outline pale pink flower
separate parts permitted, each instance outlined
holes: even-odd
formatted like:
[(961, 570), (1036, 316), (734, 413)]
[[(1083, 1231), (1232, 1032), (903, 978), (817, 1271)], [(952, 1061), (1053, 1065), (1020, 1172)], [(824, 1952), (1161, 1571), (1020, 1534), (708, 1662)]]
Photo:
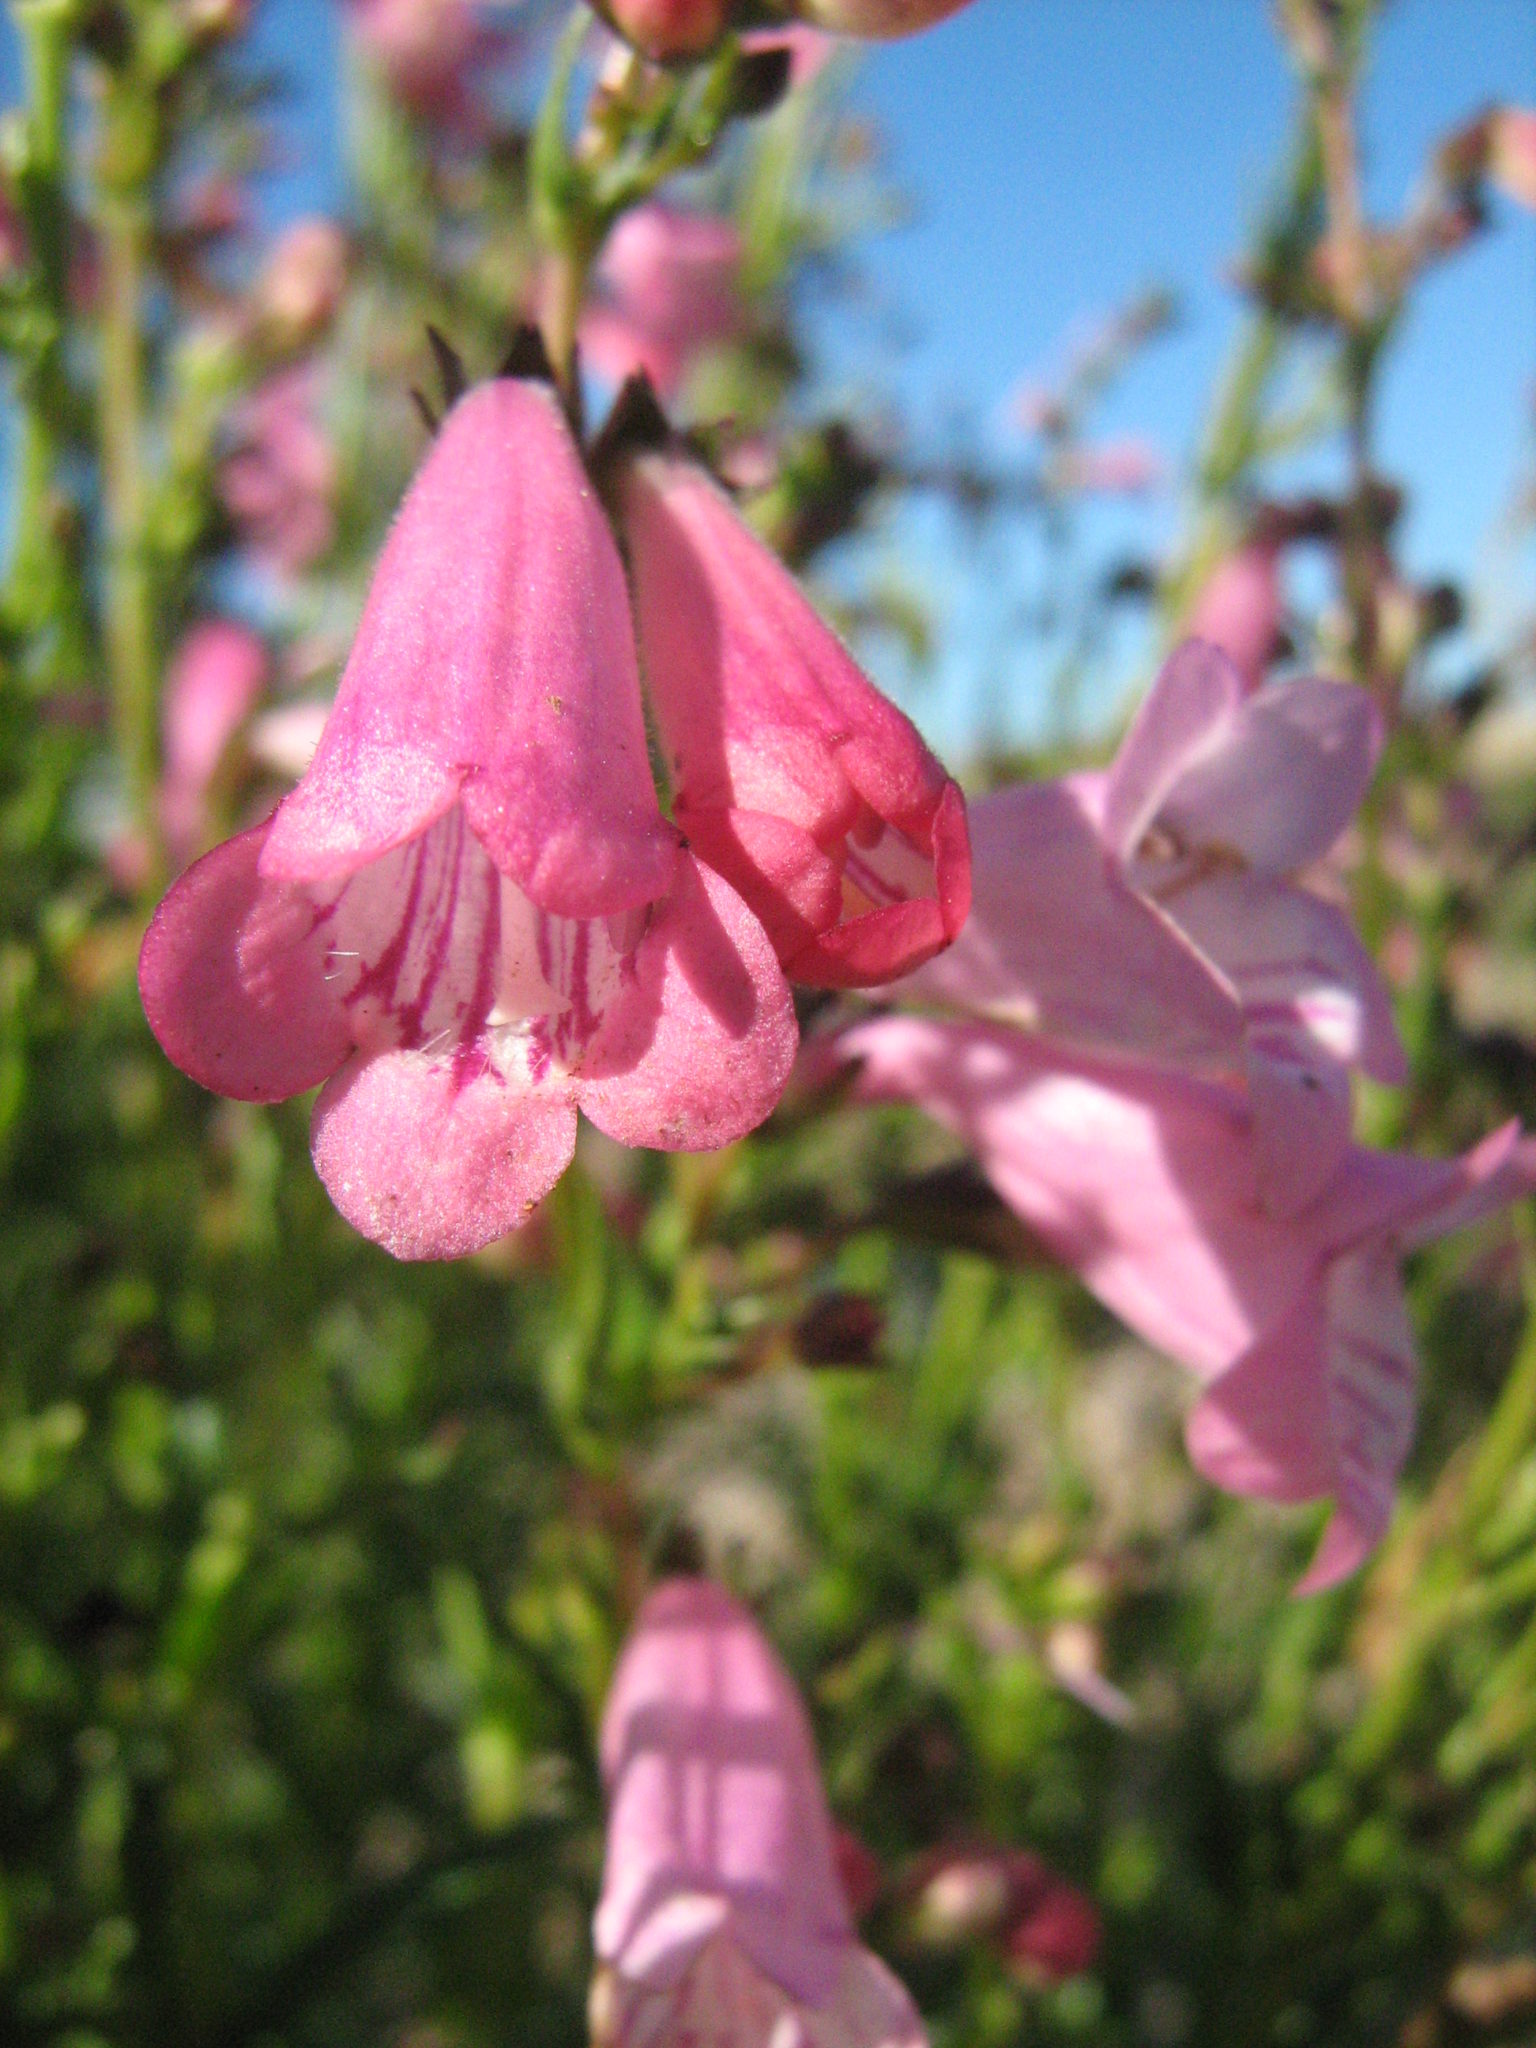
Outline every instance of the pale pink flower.
[(314, 364), (302, 364), (275, 375), (243, 401), (232, 418), (234, 447), (219, 471), (218, 489), (242, 542), (256, 559), (282, 575), (295, 573), (322, 557), (333, 543), (336, 464), (332, 445), (318, 414), (318, 374)]
[(708, 1580), (681, 1579), (664, 1582), (645, 1602), (617, 1667), (601, 1727), (601, 1758), (610, 1807), (603, 1885), (593, 1931), (599, 1971), (591, 2004), (596, 2048), (688, 2048), (700, 2041), (745, 2048), (922, 2048), (923, 2027), (904, 1989), (879, 1960), (859, 1945), (837, 1872), (835, 1844), (805, 1713), (790, 1678), (748, 1613)]
[(1376, 716), (1363, 690), (1310, 676), (1249, 693), (1229, 661), (1215, 649), (1188, 641), (1168, 660), (1108, 771), (1008, 788), (972, 806), (974, 911), (957, 944), (903, 987), (903, 999), (1009, 1020), (1059, 1043), (1211, 1074), (1245, 1076), (1254, 1104), (1261, 1197), (1278, 1214), (1301, 1207), (1325, 1186), (1349, 1145), (1351, 1068), (1391, 1084), (1405, 1072), (1386, 990), (1343, 910), (1299, 885), (1293, 875), (1328, 851), (1348, 823), (1368, 784), (1380, 739)]
[(339, 226), (328, 218), (308, 217), (293, 222), (280, 234), (255, 284), (254, 301), (260, 321), (280, 347), (293, 349), (316, 340), (331, 323), (340, 304), (347, 274), (347, 242)]
[(614, 230), (594, 274), (592, 292), (579, 329), (584, 366), (617, 387), (635, 372), (644, 372), (662, 397), (674, 396), (701, 350), (742, 333), (746, 315), (738, 284), (742, 253), (739, 231), (729, 221), (656, 202), (628, 212)]
[(618, 477), (620, 514), (629, 552), (642, 657), (674, 799), (674, 817), (693, 848), (737, 889), (764, 924), (791, 978), (820, 987), (857, 986), (902, 975), (947, 945), (964, 924), (970, 901), (970, 856), (963, 798), (909, 721), (875, 689), (770, 550), (753, 534), (710, 478), (674, 446), (632, 452)]
[(1355, 1569), (1383, 1535), (1415, 1425), (1417, 1362), (1399, 1271), (1402, 1254), (1536, 1189), (1536, 1144), (1510, 1124), (1459, 1160), (1432, 1161), (1351, 1146), (1326, 1189), (1297, 1213), (1278, 1219), (1254, 1198), (1256, 1140), (1253, 1107), (1242, 1088), (1169, 1072), (1071, 1056), (999, 1025), (889, 1015), (844, 1032), (837, 1049), (861, 1064), (858, 1088), (863, 1099), (913, 1101), (966, 1142), (1003, 1199), (1099, 1298), (1145, 1339), (1195, 1371), (1207, 1388), (1188, 1425), (1189, 1452), (1204, 1474), (1226, 1489), (1289, 1503), (1332, 1497), (1335, 1512), (1302, 1588), (1325, 1587)]
[(1200, 589), (1185, 624), (1188, 635), (1223, 650), (1250, 689), (1255, 690), (1262, 684), (1279, 645), (1282, 608), (1280, 577), (1280, 546), (1277, 540), (1258, 537), (1236, 548), (1219, 560)]
[(547, 386), (506, 378), (472, 389), (450, 412), (392, 527), (320, 747), (303, 779), (267, 822), (207, 855), (169, 892), (145, 937), (139, 979), (148, 1020), (172, 1060), (206, 1086), (243, 1099), (276, 1100), (325, 1082), (313, 1115), (314, 1162), (337, 1207), (357, 1228), (401, 1257), (448, 1257), (476, 1248), (523, 1221), (571, 1160), (579, 1109), (618, 1141), (670, 1150), (720, 1146), (755, 1126), (779, 1098), (797, 1035), (788, 989), (762, 929), (729, 886), (695, 860), (661, 816), (651, 781), (622, 563), (556, 399)]
[(161, 822), (169, 851), (180, 866), (207, 840), (209, 791), (230, 743), (251, 712), (269, 680), (271, 665), (267, 645), (251, 630), (229, 619), (208, 619), (192, 627), (173, 654), (167, 673), (163, 702), (163, 768), (160, 792)]

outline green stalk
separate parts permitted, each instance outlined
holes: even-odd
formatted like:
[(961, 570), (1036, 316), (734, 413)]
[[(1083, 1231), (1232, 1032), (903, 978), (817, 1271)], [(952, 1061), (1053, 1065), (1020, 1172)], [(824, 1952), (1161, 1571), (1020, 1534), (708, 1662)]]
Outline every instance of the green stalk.
[(22, 44), (27, 104), (26, 161), (20, 194), (36, 268), (44, 334), (39, 351), (18, 380), (21, 428), (13, 551), (4, 609), (19, 620), (38, 621), (57, 609), (64, 576), (53, 511), (54, 489), (59, 462), (59, 421), (63, 406), (62, 342), (68, 291), (68, 210), (65, 183), (66, 120), (72, 8), (69, 0), (13, 0), (12, 12)]
[(145, 469), (145, 363), (141, 329), (145, 273), (151, 221), (149, 192), (157, 155), (157, 122), (153, 97), (131, 71), (106, 86), (98, 167), (103, 266), (99, 432), (107, 548), (104, 624), (114, 735), (133, 821), (153, 849), (157, 840), (153, 805), (158, 750), (152, 579), (148, 530), (149, 497)]
[(144, 372), (140, 317), (149, 210), (139, 195), (125, 194), (107, 200), (103, 212), (103, 298), (100, 436), (108, 546), (105, 625), (115, 739), (134, 821), (152, 836), (157, 754), (151, 584), (146, 531), (147, 492), (143, 468)]

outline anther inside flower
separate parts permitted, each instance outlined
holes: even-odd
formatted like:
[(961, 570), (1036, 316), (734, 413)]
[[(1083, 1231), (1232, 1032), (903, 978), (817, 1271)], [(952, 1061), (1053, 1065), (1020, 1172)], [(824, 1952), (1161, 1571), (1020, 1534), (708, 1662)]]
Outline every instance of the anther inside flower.
[[(203, 1085), (233, 1096), (273, 1101), (324, 1082), (312, 1129), (315, 1164), (339, 1210), (363, 1232), (403, 1257), (457, 1256), (516, 1226), (560, 1175), (573, 1153), (578, 1109), (618, 1141), (670, 1150), (714, 1148), (744, 1134), (769, 1114), (785, 1083), (797, 1043), (793, 1007), (773, 939), (721, 865), (664, 818), (651, 780), (626, 582), (613, 537), (551, 388), (506, 376), (459, 398), (405, 500), (383, 553), (339, 692), (312, 765), (270, 819), (197, 863), (162, 903), (144, 943), (140, 979), (147, 1017), (170, 1057)], [(762, 731), (764, 760), (789, 748), (815, 760), (827, 736)], [(862, 927), (905, 916), (898, 885)], [(896, 743), (932, 762), (894, 711)], [(788, 634), (774, 656), (792, 670), (799, 644)], [(842, 917), (842, 901), (817, 907), (828, 930)], [(937, 801), (953, 791), (937, 770)]]

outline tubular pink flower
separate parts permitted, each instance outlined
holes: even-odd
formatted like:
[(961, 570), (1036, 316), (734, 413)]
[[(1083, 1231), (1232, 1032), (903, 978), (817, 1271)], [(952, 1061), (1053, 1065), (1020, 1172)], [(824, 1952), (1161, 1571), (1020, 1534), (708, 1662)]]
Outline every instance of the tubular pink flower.
[(1007, 789), (973, 806), (975, 910), (957, 944), (904, 987), (903, 997), (1007, 1020), (1063, 1044), (1216, 1075), (1245, 1075), (1254, 1101), (1261, 1195), (1279, 1215), (1306, 1205), (1337, 1169), (1350, 1140), (1349, 1070), (1356, 1067), (1387, 1083), (1402, 1079), (1403, 1061), (1386, 990), (1344, 912), (1290, 879), (1331, 847), (1357, 806), (1371, 775), (1380, 735), (1369, 699), (1352, 686), (1311, 677), (1275, 684), (1251, 695), (1220, 651), (1189, 641), (1166, 664), (1108, 772)]
[(145, 938), (139, 977), (147, 1017), (170, 1058), (207, 1087), (245, 1099), (276, 1100), (324, 1082), (312, 1130), (316, 1169), (347, 1220), (400, 1257), (448, 1257), (473, 1249), (518, 1224), (569, 1163), (579, 1109), (622, 1142), (679, 1150), (722, 1145), (762, 1121), (781, 1092), (796, 1045), (792, 1002), (766, 937), (733, 890), (679, 848), (657, 805), (650, 777), (621, 563), (556, 401), (545, 386), (506, 379), (474, 389), (454, 407), (405, 499), (383, 553), (333, 710), (311, 767), (269, 820), (201, 860), (165, 898)]
[(752, 534), (702, 469), (668, 449), (631, 456), (619, 480), (620, 513), (630, 555), (637, 622), (648, 689), (673, 787), (675, 820), (696, 852), (737, 889), (763, 923), (791, 979), (826, 987), (864, 986), (904, 975), (954, 939), (970, 909), (970, 857), (963, 799), (909, 721), (875, 689), (770, 550)]
[(742, 333), (746, 315), (738, 285), (743, 249), (737, 228), (725, 219), (652, 202), (625, 215), (614, 230), (594, 275), (592, 295), (579, 330), (584, 365), (616, 387), (641, 370), (664, 398), (676, 395), (692, 362), (702, 349)]
[(1260, 688), (1279, 643), (1282, 605), (1279, 567), (1280, 543), (1260, 538), (1237, 548), (1218, 561), (1196, 598), (1187, 621), (1187, 635), (1217, 647), (1228, 656), (1251, 691)]
[(333, 321), (345, 290), (348, 260), (347, 240), (338, 224), (323, 217), (305, 217), (290, 223), (275, 242), (253, 290), (255, 310), (274, 342), (291, 350), (315, 341)]
[(708, 1580), (680, 1579), (663, 1583), (646, 1601), (617, 1667), (603, 1719), (600, 1754), (611, 1804), (603, 1885), (593, 1930), (600, 1972), (593, 1995), (593, 2035), (600, 2048), (685, 2048), (699, 2040), (768, 2048), (792, 2041), (813, 2048), (920, 2048), (925, 2036), (909, 1997), (883, 1964), (859, 1945), (837, 1873), (835, 1844), (805, 1713), (786, 1672), (749, 1615)]
[(257, 702), (269, 678), (271, 664), (266, 644), (246, 627), (226, 619), (208, 619), (191, 628), (174, 653), (167, 673), (163, 703), (163, 772), (160, 791), (161, 822), (169, 848), (179, 864), (191, 857), (207, 834), (209, 790), (228, 745)]
[(1190, 1453), (1202, 1472), (1226, 1489), (1290, 1503), (1332, 1496), (1335, 1513), (1301, 1590), (1318, 1589), (1352, 1572), (1383, 1534), (1414, 1426), (1417, 1365), (1398, 1269), (1402, 1254), (1536, 1189), (1536, 1143), (1510, 1124), (1457, 1161), (1431, 1161), (1351, 1146), (1326, 1191), (1284, 1219), (1254, 1200), (1256, 1118), (1243, 1089), (1194, 1077), (1065, 1055), (997, 1025), (885, 1016), (849, 1030), (836, 1042), (842, 1055), (861, 1062), (858, 1090), (863, 1099), (913, 1101), (969, 1145), (1000, 1195), (1099, 1298), (1144, 1338), (1195, 1371), (1207, 1388), (1188, 1425)]

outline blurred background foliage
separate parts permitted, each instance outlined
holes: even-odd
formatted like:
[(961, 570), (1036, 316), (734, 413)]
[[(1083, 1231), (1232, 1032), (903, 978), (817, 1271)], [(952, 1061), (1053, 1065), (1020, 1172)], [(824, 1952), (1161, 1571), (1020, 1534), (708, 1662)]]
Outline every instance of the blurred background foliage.
[[(284, 81), (251, 71), (236, 5), (13, 0), (29, 91), (3, 132), (12, 252), (0, 281), (13, 509), (0, 655), (0, 2041), (72, 2048), (451, 2048), (581, 2042), (601, 1831), (593, 1733), (618, 1643), (652, 1572), (702, 1560), (762, 1612), (811, 1703), (835, 1812), (878, 1861), (867, 1933), (907, 1979), (941, 2048), (1072, 2042), (1103, 2048), (1451, 2048), (1536, 2041), (1536, 1344), (1524, 1314), (1536, 1258), (1526, 1222), (1493, 1224), (1419, 1258), (1411, 1291), (1427, 1364), (1419, 1439), (1393, 1538), (1360, 1579), (1320, 1599), (1291, 1600), (1315, 1521), (1217, 1497), (1189, 1471), (1178, 1432), (1186, 1388), (1040, 1257), (952, 1144), (910, 1113), (855, 1111), (807, 1084), (756, 1139), (716, 1156), (625, 1155), (586, 1130), (578, 1165), (520, 1235), (455, 1268), (396, 1266), (334, 1215), (308, 1164), (305, 1104), (264, 1109), (210, 1099), (166, 1064), (142, 1021), (132, 964), (167, 855), (154, 826), (161, 680), (184, 626), (216, 609), (244, 616), (273, 649), (279, 705), (334, 677), (386, 519), (425, 443), (409, 390), (429, 382), (429, 321), (484, 375), (536, 298), (530, 124), (550, 45), (540, 9), (486, 10), (484, 46), (445, 100), (352, 47), (343, 278), (285, 299), (238, 197), (278, 145)], [(1414, 690), (1418, 662), (1454, 594), (1410, 591), (1387, 613), (1392, 491), (1369, 462), (1369, 391), (1408, 287), (1361, 322), (1315, 287), (1328, 228), (1315, 79), (1298, 87), (1298, 146), (1247, 274), (1252, 318), (1188, 485), (1186, 546), (1103, 587), (1073, 584), (1074, 467), (1099, 391), (1172, 314), (1161, 298), (1133, 305), (1047, 418), (1041, 456), (1010, 471), (908, 464), (888, 430), (807, 407), (799, 316), (806, 279), (858, 265), (858, 235), (890, 211), (866, 137), (841, 114), (839, 60), (768, 113), (736, 120), (684, 193), (740, 227), (742, 321), (694, 359), (678, 397), (786, 556), (815, 577), (833, 544), (903, 492), (939, 492), (964, 521), (1039, 520), (1074, 612), (1052, 756), (960, 762), (977, 788), (1104, 747), (1070, 718), (1071, 684), (1113, 605), (1145, 605), (1169, 632), (1208, 565), (1252, 527), (1276, 451), (1352, 430), (1356, 465), (1338, 502), (1303, 514), (1338, 577), (1315, 613), (1284, 621), (1293, 648), (1369, 680), (1398, 723), (1351, 869), (1359, 914), (1397, 989), (1415, 1084), (1367, 1105), (1372, 1136), (1441, 1153), (1536, 1105), (1536, 734), (1529, 616), (1496, 662), (1434, 701)], [(1068, 1979), (934, 1928), (917, 1908), (925, 1856), (953, 1842), (1032, 1848), (1092, 1896), (1105, 1924), (1098, 1960)], [(826, 589), (861, 646), (924, 658), (928, 620), (900, 579)], [(212, 837), (277, 786), (258, 752), (233, 748), (203, 828)], [(231, 489), (229, 464), (256, 445), (266, 496)]]

